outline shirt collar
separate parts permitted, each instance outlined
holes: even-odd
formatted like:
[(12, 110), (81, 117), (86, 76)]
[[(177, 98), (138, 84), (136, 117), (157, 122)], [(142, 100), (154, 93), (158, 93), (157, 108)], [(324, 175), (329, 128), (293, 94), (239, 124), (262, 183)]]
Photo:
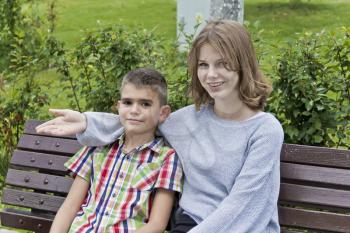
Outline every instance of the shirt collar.
[[(164, 139), (161, 137), (157, 137), (157, 136), (150, 142), (146, 143), (142, 145), (137, 148), (137, 151), (141, 151), (147, 148), (157, 153), (157, 154), (161, 153), (161, 150), (164, 145)], [(125, 131), (124, 133), (117, 138), (117, 139), (119, 146), (122, 146), (124, 142), (125, 138)]]

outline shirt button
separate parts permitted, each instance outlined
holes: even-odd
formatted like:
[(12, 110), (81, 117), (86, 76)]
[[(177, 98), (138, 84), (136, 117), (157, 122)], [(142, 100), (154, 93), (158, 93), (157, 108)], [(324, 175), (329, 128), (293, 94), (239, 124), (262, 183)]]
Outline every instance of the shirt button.
[(109, 212), (106, 212), (105, 215), (108, 216), (109, 214)]
[(113, 196), (114, 199), (116, 196), (115, 192), (112, 196)]
[(130, 161), (130, 157), (129, 155), (125, 158), (129, 161)]
[(124, 178), (124, 174), (122, 172), (119, 176), (120, 178)]

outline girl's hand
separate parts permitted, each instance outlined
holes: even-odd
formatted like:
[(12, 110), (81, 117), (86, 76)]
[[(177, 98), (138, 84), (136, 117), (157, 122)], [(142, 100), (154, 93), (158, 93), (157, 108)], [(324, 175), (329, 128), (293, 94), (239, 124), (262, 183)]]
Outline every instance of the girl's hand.
[(37, 134), (38, 133), (51, 135), (58, 136), (64, 136), (73, 135), (77, 133), (81, 133), (85, 131), (87, 124), (85, 115), (77, 111), (66, 109), (50, 109), (49, 112), (53, 115), (57, 117), (40, 125), (36, 127)]

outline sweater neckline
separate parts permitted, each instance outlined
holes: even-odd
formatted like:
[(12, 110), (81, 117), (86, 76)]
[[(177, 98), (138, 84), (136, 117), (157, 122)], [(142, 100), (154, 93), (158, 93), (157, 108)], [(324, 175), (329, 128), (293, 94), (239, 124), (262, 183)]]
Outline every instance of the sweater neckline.
[(208, 104), (206, 107), (206, 111), (208, 114), (210, 119), (215, 122), (225, 125), (229, 125), (230, 126), (235, 125), (239, 125), (246, 124), (255, 119), (265, 115), (267, 113), (260, 111), (254, 115), (244, 120), (240, 121), (224, 119), (216, 115), (214, 111), (214, 107), (212, 104)]

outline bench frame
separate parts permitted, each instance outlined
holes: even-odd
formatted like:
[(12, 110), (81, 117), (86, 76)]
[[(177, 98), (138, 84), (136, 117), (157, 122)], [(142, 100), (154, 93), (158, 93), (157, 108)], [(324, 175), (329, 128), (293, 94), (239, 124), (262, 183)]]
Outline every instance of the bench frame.
[[(300, 145), (284, 144), (281, 155), (281, 181), (279, 201), (279, 217), (283, 232), (350, 232), (350, 151)], [(29, 119), (26, 123), (24, 132), (12, 157), (6, 179), (6, 184), (2, 196), (2, 203), (14, 206), (17, 208), (6, 208), (0, 212), (1, 224), (5, 226), (40, 232), (48, 232), (52, 223), (55, 214), (64, 200), (68, 192), (73, 180), (69, 175), (63, 164), (81, 147), (74, 136), (64, 137), (55, 137), (42, 135), (35, 133), (35, 127), (43, 122)], [(24, 206), (25, 210), (19, 208)]]

